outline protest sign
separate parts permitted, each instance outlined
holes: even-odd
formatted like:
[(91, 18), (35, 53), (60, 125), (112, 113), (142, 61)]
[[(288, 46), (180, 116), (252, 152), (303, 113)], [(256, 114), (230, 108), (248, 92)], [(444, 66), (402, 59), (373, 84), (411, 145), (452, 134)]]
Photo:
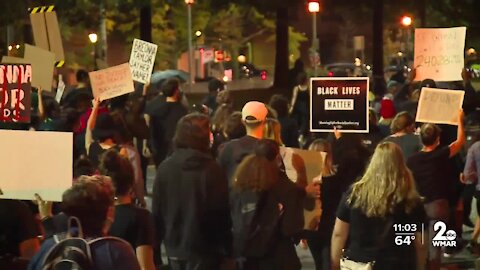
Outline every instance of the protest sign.
[(144, 41), (138, 39), (134, 39), (129, 62), (131, 69), (133, 80), (137, 81), (144, 84), (149, 83), (155, 61), (156, 54), (158, 46), (155, 44)]
[(33, 35), (36, 46), (43, 49), (50, 51), (54, 53), (56, 61), (61, 61), (62, 63), (65, 58), (62, 41), (57, 17), (56, 13), (53, 6), (41, 6), (30, 9), (30, 17)]
[(0, 180), (0, 198), (5, 199), (13, 199), (30, 200), (34, 199), (34, 194), (37, 193), (46, 201), (61, 201), (62, 197), (62, 193), (72, 185), (72, 163), (73, 151), (72, 149), (73, 137), (72, 133), (53, 132), (17, 131), (15, 130), (0, 130), (0, 148), (4, 154), (0, 156), (0, 171), (1, 175)]
[[(303, 188), (313, 181), (320, 181), (326, 153), (315, 151), (311, 151), (293, 148), (281, 147), (280, 151), (287, 175), (290, 180)], [(313, 230), (308, 226), (316, 219), (320, 218), (321, 212), (321, 205), (320, 200), (307, 197), (304, 206), (305, 229)]]
[(125, 62), (125, 64), (120, 65), (97, 71), (91, 72), (90, 71), (89, 75), (94, 97), (96, 98), (100, 98), (100, 100), (104, 100), (112, 98), (126, 94), (134, 91), (134, 87), (131, 70), (129, 64)]
[(25, 59), (17, 57), (5, 56), (3, 56), (2, 59), (1, 63), (3, 64), (7, 63), (14, 64), (30, 64)]
[(464, 52), (466, 32), (466, 27), (457, 27), (453, 28), (423, 29), (415, 29), (414, 67), (416, 68), (416, 75), (415, 80), (420, 81), (426, 79), (432, 79), (436, 81), (458, 81), (462, 80), (461, 73), (464, 66)]
[(422, 88), (418, 105), (416, 119), (417, 122), (443, 124), (458, 125), (458, 119), (459, 111), (462, 107), (464, 96), (464, 91), (458, 90), (453, 90), (429, 88)]
[(30, 64), (0, 64), (0, 122), (30, 123), (31, 101), (31, 90), (32, 68)]
[(24, 59), (32, 65), (32, 71), (33, 69), (32, 78), (32, 86), (37, 88), (41, 87), (43, 89), (47, 91), (52, 91), (52, 85), (54, 68), (55, 60), (55, 54), (46, 50), (25, 43), (25, 50)]
[(333, 131), (335, 127), (342, 132), (359, 133), (368, 133), (369, 129), (369, 108), (368, 99), (369, 81), (369, 77), (351, 77), (337, 78), (324, 77), (320, 78), (312, 78), (310, 86), (310, 130), (313, 132), (329, 132)]

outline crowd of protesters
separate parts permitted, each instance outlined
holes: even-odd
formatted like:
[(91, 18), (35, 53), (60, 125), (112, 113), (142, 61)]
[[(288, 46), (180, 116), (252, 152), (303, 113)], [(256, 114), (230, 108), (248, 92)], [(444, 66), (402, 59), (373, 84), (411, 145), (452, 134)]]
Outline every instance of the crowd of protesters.
[[(98, 269), (161, 269), (163, 264), (175, 270), (212, 269), (256, 270), (261, 269), (302, 269), (294, 246), (304, 242), (310, 249), (317, 269), (346, 269), (350, 267), (370, 266), (376, 269), (440, 269), (441, 256), (452, 256), (466, 246), (479, 255), (480, 220), (476, 221), (473, 238), (470, 244), (462, 239), (462, 224), (473, 225), (468, 217), (472, 196), (480, 198), (479, 174), (480, 146), (476, 133), (467, 154), (464, 122), (475, 120), (476, 95), (465, 72), (463, 85), (451, 87), (465, 90), (464, 110), (459, 111), (459, 127), (414, 123), (420, 88), (426, 86), (435, 87), (435, 81), (413, 82), (414, 71), (400, 82), (391, 80), (384, 95), (371, 95), (370, 132), (366, 134), (329, 133), (313, 134), (308, 131), (309, 92), (306, 75), (299, 64), (291, 75), (292, 96), (273, 95), (268, 104), (250, 100), (237, 112), (231, 94), (220, 81), (214, 79), (208, 84), (209, 92), (203, 102), (191, 109), (177, 79), (168, 79), (160, 86), (146, 85), (129, 94), (106, 101), (94, 100), (85, 70), (77, 73), (77, 87), (65, 93), (60, 102), (40, 88), (33, 93), (32, 122), (28, 124), (2, 124), (2, 128), (44, 131), (61, 131), (74, 133), (73, 186), (63, 194), (62, 203), (46, 202), (38, 195), (29, 202), (0, 199), (0, 269), (49, 269), (67, 261), (80, 264), (64, 250), (74, 239), (83, 238), (89, 247), (87, 264)], [(280, 147), (296, 147), (326, 153), (321, 176), (306, 183), (295, 183), (288, 178)], [(433, 223), (441, 220), (457, 233), (457, 247), (442, 250), (420, 242), (423, 224), (433, 235)], [(409, 245), (396, 246), (394, 224), (415, 224), (416, 239)], [(321, 203), (322, 213), (312, 224), (304, 225), (304, 205), (309, 197)], [(150, 161), (156, 168), (151, 210), (146, 209), (146, 173)], [(457, 212), (463, 201), (466, 214), (459, 220)], [(165, 248), (167, 261), (163, 261), (161, 245)]]

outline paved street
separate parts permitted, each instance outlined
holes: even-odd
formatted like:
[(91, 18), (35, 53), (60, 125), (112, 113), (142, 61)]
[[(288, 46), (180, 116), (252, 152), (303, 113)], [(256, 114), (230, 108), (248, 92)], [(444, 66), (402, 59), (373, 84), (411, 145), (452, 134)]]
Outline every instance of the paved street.
[[(442, 270), (466, 269), (470, 270), (475, 270), (475, 257), (468, 251), (465, 248), (461, 253), (457, 254), (452, 258), (444, 259), (444, 267), (442, 267)], [(315, 267), (313, 259), (309, 250), (301, 247), (297, 245), (297, 254), (299, 257), (302, 264), (302, 270), (315, 270)], [(152, 194), (153, 185), (155, 174), (154, 166), (149, 166), (147, 174), (147, 184), (148, 194)], [(472, 203), (471, 219), (475, 221), (476, 205), (475, 200)], [(472, 230), (464, 226), (465, 231), (464, 236), (465, 239), (470, 239)], [(149, 209), (151, 209), (151, 196), (149, 195), (147, 199), (147, 204)]]

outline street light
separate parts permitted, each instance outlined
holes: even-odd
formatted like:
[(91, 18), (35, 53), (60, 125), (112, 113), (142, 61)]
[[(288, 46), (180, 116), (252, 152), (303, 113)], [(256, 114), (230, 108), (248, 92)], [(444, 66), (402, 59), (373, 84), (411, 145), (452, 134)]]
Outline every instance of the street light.
[(406, 15), (401, 18), (401, 24), (405, 27), (406, 35), (405, 47), (405, 51), (407, 55), (407, 60), (408, 62), (408, 57), (412, 57), (412, 51), (410, 50), (411, 36), (411, 30), (410, 28), (413, 22), (413, 18), (409, 16)]
[(192, 85), (194, 80), (193, 67), (193, 54), (192, 33), (192, 5), (194, 4), (195, 0), (185, 0), (186, 5), (187, 3), (188, 21), (188, 27), (187, 25), (188, 31), (188, 58), (189, 80), (189, 90), (191, 93), (192, 89)]
[(202, 36), (202, 32), (199, 30), (198, 29), (195, 33), (195, 36), (198, 37)]
[(94, 70), (96, 70), (98, 69), (96, 61), (97, 57), (96, 42), (97, 44), (98, 37), (96, 33), (90, 33), (88, 36), (89, 39), (93, 46), (93, 54)]
[(316, 77), (318, 68), (317, 63), (318, 44), (317, 37), (317, 14), (320, 10), (320, 3), (317, 1), (309, 1), (308, 4), (308, 11), (313, 14), (312, 15), (312, 49), (314, 69), (314, 77), (315, 75)]

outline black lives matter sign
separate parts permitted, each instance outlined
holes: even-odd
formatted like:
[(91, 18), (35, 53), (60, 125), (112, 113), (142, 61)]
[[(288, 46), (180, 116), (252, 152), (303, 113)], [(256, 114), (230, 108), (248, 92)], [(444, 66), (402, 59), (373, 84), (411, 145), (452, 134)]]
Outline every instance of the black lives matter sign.
[(31, 89), (32, 69), (30, 64), (0, 64), (0, 122), (30, 123), (31, 103)]
[(310, 128), (312, 132), (331, 132), (336, 128), (342, 132), (361, 133), (367, 133), (369, 129), (368, 117), (369, 113), (368, 99), (369, 79), (357, 77), (334, 78), (327, 77), (323, 78), (311, 78), (311, 87)]

